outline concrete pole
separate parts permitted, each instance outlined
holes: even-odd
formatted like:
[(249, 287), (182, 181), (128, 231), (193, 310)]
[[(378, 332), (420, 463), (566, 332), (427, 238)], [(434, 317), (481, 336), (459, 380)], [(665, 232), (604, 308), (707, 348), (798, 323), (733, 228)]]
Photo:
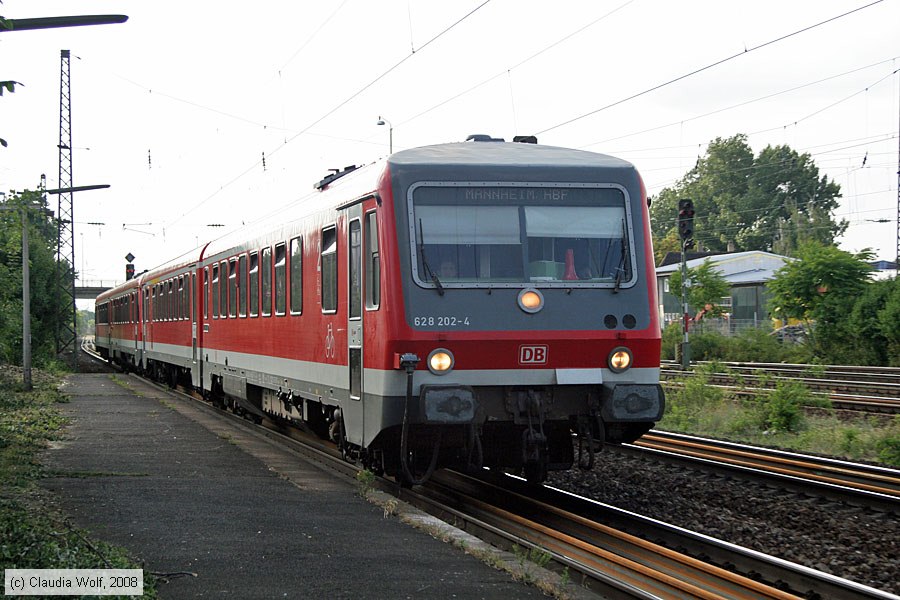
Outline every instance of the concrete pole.
[(23, 228), (22, 241), (23, 301), (23, 380), (25, 391), (31, 391), (33, 387), (32, 380), (32, 361), (30, 299), (30, 257), (27, 218), (27, 211), (22, 209), (22, 224)]
[(683, 370), (690, 369), (691, 355), (689, 337), (689, 310), (687, 296), (687, 278), (686, 255), (686, 248), (687, 240), (682, 240), (681, 265), (681, 274), (682, 278), (681, 293), (683, 312), (682, 316), (683, 338), (681, 349), (681, 366)]

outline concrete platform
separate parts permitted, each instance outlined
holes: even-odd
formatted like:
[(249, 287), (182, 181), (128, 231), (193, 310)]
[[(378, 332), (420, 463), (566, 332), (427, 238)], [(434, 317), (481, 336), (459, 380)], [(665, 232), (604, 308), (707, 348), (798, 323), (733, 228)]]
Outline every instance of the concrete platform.
[(264, 439), (131, 376), (100, 374), (78, 374), (70, 377), (64, 390), (72, 400), (63, 410), (73, 418), (64, 440), (45, 454), (45, 465), (68, 475), (44, 480), (44, 486), (58, 494), (60, 504), (76, 524), (104, 540), (125, 547), (152, 572), (196, 574), (171, 578), (159, 585), (161, 598), (431, 598), (542, 598), (544, 594), (452, 546), (385, 514), (383, 509), (358, 496), (354, 487)]

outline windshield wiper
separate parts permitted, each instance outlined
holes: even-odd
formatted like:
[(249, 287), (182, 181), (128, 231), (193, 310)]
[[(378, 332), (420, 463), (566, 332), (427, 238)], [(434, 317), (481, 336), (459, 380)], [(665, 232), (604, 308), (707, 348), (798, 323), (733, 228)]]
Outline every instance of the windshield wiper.
[(623, 234), (621, 240), (621, 257), (618, 265), (616, 268), (615, 284), (613, 289), (613, 293), (618, 293), (622, 277), (625, 271), (625, 266), (627, 254), (627, 230), (625, 221), (623, 218), (622, 223)]
[(440, 296), (443, 296), (445, 292), (442, 284), (436, 273), (431, 269), (427, 260), (425, 252), (424, 237), (422, 220), (420, 217), (419, 222), (419, 253), (422, 259), (422, 263), (425, 270), (425, 275), (430, 278), (434, 285)]

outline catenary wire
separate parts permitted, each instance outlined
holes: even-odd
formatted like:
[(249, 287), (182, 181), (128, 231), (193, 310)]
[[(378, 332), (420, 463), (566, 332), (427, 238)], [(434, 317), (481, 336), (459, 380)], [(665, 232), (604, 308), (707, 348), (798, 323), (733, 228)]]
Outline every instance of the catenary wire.
[(566, 126), (590, 116), (653, 92), (730, 61), (755, 51), (777, 43), (858, 12), (880, 3), (885, 0), (878, 0), (870, 3), (785, 35), (752, 47), (689, 72), (639, 92), (578, 116), (536, 132), (539, 135)]

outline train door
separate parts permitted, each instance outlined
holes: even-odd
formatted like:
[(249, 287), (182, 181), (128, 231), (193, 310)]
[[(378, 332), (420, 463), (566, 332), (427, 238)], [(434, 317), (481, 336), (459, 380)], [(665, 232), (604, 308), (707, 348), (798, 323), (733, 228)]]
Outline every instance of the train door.
[(199, 292), (197, 285), (196, 272), (190, 272), (190, 278), (186, 283), (188, 286), (188, 294), (191, 317), (192, 347), (192, 364), (191, 369), (192, 383), (195, 388), (199, 388), (202, 383), (202, 373), (200, 368), (198, 337)]
[(134, 360), (135, 366), (140, 365), (140, 342), (139, 329), (140, 325), (139, 314), (139, 303), (141, 298), (139, 289), (130, 294), (129, 320), (132, 328), (131, 335), (133, 340)]
[(346, 246), (348, 259), (347, 279), (348, 335), (347, 373), (349, 389), (349, 412), (358, 416), (360, 426), (356, 431), (362, 432), (362, 438), (359, 442), (364, 448), (367, 444), (365, 429), (365, 416), (363, 364), (362, 256), (361, 204), (349, 208), (347, 212), (348, 221)]
[(142, 306), (140, 324), (141, 329), (140, 342), (140, 350), (139, 365), (141, 369), (146, 368), (146, 348), (148, 333), (148, 324), (150, 317), (150, 286), (141, 288), (142, 298)]

